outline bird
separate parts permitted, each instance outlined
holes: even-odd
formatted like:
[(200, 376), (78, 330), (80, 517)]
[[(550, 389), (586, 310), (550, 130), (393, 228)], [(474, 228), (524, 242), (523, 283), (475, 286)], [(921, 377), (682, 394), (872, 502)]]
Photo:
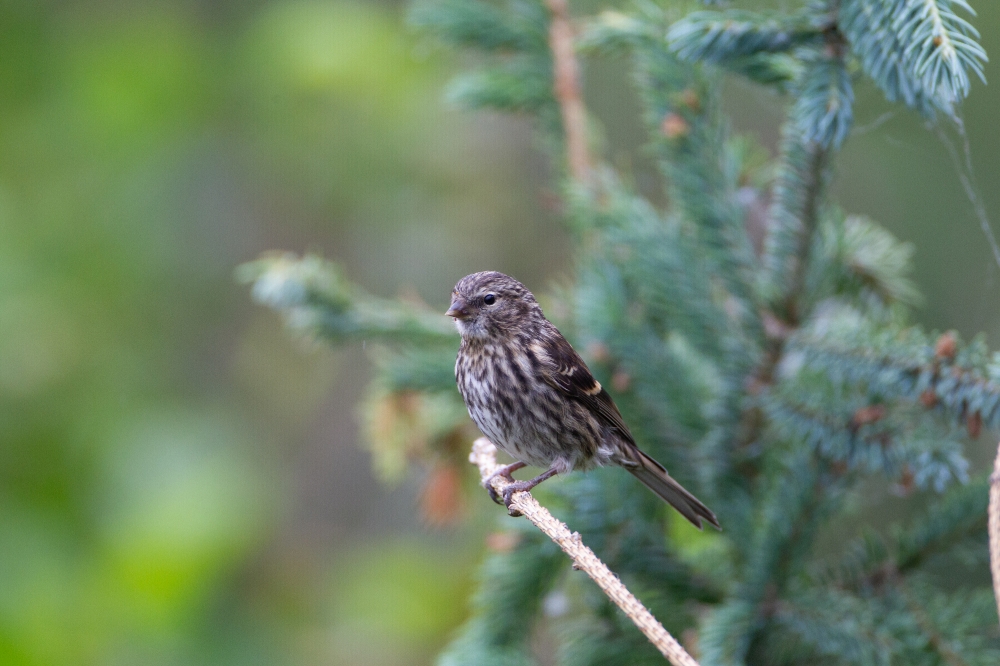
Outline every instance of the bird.
[[(486, 271), (467, 275), (456, 283), (446, 315), (452, 317), (462, 338), (455, 366), (456, 383), (471, 417), (483, 434), (516, 461), (501, 468), (484, 484), (494, 501), (500, 501), (490, 482), (497, 474), (513, 482), (503, 490), (503, 502), (513, 516), (517, 514), (510, 506), (512, 493), (529, 490), (554, 475), (612, 465), (623, 467), (701, 530), (703, 521), (722, 529), (714, 513), (669, 475), (665, 467), (639, 449), (612, 398), (592, 374), (584, 361), (560, 332), (545, 316), (533, 294), (521, 282), (500, 272)], [(546, 469), (531, 480), (515, 481), (511, 473), (528, 465)]]

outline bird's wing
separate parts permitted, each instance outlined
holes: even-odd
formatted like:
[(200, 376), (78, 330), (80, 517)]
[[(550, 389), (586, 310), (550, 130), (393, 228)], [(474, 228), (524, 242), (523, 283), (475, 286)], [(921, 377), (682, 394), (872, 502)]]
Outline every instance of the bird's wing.
[(615, 428), (627, 442), (634, 444), (634, 440), (617, 407), (608, 393), (592, 375), (582, 358), (557, 331), (553, 336), (533, 341), (529, 346), (535, 361), (534, 366), (541, 378), (548, 384), (565, 395), (582, 403), (606, 425)]

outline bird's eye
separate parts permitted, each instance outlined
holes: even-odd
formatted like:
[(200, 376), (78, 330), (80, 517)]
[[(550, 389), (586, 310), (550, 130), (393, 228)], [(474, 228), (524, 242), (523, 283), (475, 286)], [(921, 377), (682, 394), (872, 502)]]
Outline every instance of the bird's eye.
[(487, 305), (492, 305), (496, 302), (496, 298), (494, 294), (490, 293), (491, 294), (488, 294), (484, 297), (483, 302)]

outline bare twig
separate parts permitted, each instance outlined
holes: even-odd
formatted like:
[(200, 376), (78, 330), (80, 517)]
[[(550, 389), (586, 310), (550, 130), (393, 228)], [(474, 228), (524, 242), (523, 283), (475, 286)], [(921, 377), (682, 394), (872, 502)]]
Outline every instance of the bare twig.
[[(512, 497), (511, 508), (516, 509), (558, 545), (572, 558), (575, 568), (583, 571), (595, 581), (602, 590), (630, 619), (670, 662), (674, 666), (698, 666), (697, 662), (672, 636), (592, 551), (583, 544), (578, 533), (571, 533), (566, 525), (555, 518), (527, 492), (515, 492)], [(478, 438), (473, 445), (469, 461), (477, 466), (484, 484), (500, 467), (496, 460), (496, 448), (487, 438)], [(500, 496), (511, 481), (498, 476), (492, 479), (492, 487)]]
[(979, 189), (975, 181), (975, 173), (972, 163), (970, 142), (966, 133), (964, 123), (959, 116), (955, 115), (951, 118), (956, 124), (956, 128), (963, 145), (964, 161), (959, 155), (957, 148), (943, 128), (939, 125), (935, 125), (936, 134), (947, 149), (953, 162), (961, 184), (969, 201), (973, 205), (973, 209), (996, 262), (1000, 267), (1000, 246), (994, 233), (984, 204), (978, 193)]
[(990, 480), (990, 490), (988, 512), (988, 521), (989, 543), (993, 586), (998, 608), (998, 616), (1000, 616), (1000, 446), (994, 465), (994, 470)]
[(546, 5), (552, 15), (549, 30), (549, 44), (553, 57), (554, 91), (556, 99), (560, 107), (566, 141), (568, 167), (571, 178), (580, 183), (589, 184), (591, 176), (591, 160), (587, 142), (586, 113), (581, 94), (579, 68), (574, 49), (573, 32), (569, 16), (568, 0), (546, 0)]

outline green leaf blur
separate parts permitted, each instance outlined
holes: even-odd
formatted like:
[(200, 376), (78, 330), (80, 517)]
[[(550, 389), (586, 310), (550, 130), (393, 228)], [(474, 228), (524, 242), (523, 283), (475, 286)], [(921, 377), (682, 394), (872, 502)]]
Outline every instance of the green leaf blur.
[[(437, 102), (447, 68), (408, 33), (398, 8), (346, 2), (43, 2), (12, 0), (0, 4), (0, 661), (14, 665), (123, 664), (425, 663), (462, 619), (472, 553), (456, 535), (423, 533), (407, 486), (388, 504), (355, 440), (354, 408), (366, 371), (347, 356), (287, 340), (271, 317), (248, 304), (232, 277), (233, 267), (275, 244), (324, 248), (354, 266), (369, 264), (374, 248), (415, 220), (439, 238), (448, 237), (473, 199), (501, 202), (482, 218), (495, 227), (520, 204), (503, 203), (499, 189), (513, 177), (471, 155), (459, 138), (478, 134)], [(390, 269), (371, 265), (369, 283), (381, 290), (414, 277), (412, 264), (397, 260)], [(478, 133), (483, 147), (501, 141), (489, 131)], [(353, 505), (335, 486), (347, 483)], [(315, 595), (322, 579), (330, 599)]]

